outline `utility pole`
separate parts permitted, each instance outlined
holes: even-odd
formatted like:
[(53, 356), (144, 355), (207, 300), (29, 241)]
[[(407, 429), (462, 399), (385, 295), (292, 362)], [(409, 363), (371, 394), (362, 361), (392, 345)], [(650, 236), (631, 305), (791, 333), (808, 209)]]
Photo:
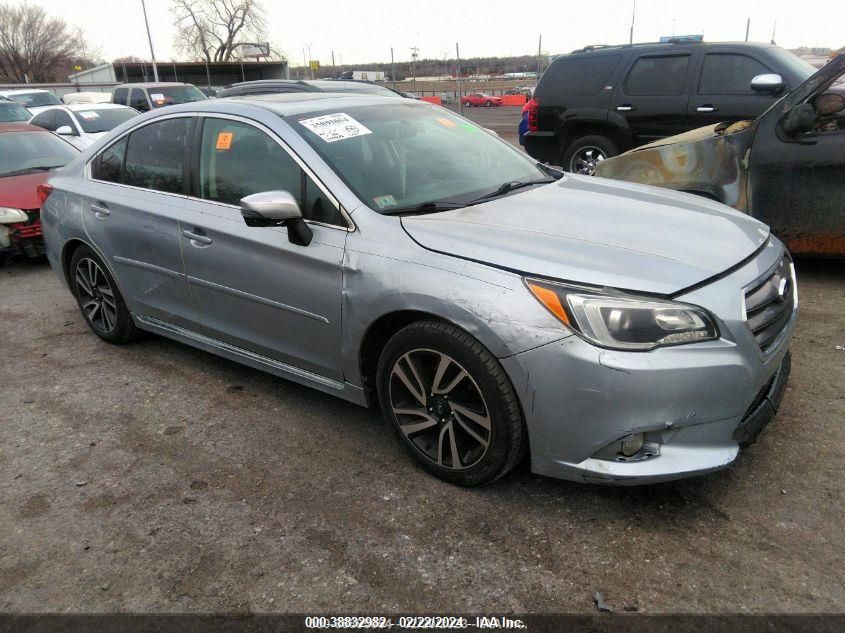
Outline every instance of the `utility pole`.
[(148, 38), (152, 60), (152, 64), (155, 82), (159, 82), (159, 79), (153, 45), (148, 21), (144, 0), (141, 0), (142, 7)]
[(777, 19), (776, 17), (774, 21), (773, 28), (771, 42), (772, 45), (775, 45), (775, 35), (777, 23)]
[(391, 56), (391, 72), (392, 84), (394, 90), (396, 87), (395, 64), (394, 63), (394, 52), (392, 46), (390, 50)]
[(632, 20), (630, 30), (629, 44), (633, 44), (633, 38), (634, 28), (636, 9), (636, 0), (633, 0)]
[(331, 51), (332, 65), (334, 68), (335, 66), (335, 58), (334, 51)]
[(746, 30), (745, 37), (745, 42), (749, 42), (750, 22), (750, 16), (747, 20)]
[(541, 70), (542, 56), (542, 35), (539, 36), (538, 50), (537, 71), (536, 76), (536, 80), (538, 83)]
[(413, 84), (412, 90), (415, 91), (416, 85), (416, 81), (415, 64), (418, 54), (419, 49), (416, 46), (411, 48), (412, 64), (412, 86)]
[(459, 49), (459, 45), (456, 41), (457, 75), (458, 91), (459, 113), (463, 113), (462, 87), (461, 69)]

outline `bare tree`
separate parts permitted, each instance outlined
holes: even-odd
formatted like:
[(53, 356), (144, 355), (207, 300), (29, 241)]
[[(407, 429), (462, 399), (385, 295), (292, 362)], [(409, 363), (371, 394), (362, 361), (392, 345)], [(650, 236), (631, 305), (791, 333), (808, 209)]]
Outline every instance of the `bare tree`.
[(68, 71), (77, 63), (83, 60), (85, 45), (81, 31), (71, 27), (62, 20), (48, 15), (41, 7), (24, 4), (17, 5), (0, 4), (0, 81), (11, 83), (66, 81)]
[(176, 48), (196, 59), (211, 62), (224, 62), (232, 60), (238, 47), (245, 43), (256, 42), (266, 38), (266, 23), (263, 6), (256, 0), (174, 0), (172, 8), (177, 32), (175, 39)]

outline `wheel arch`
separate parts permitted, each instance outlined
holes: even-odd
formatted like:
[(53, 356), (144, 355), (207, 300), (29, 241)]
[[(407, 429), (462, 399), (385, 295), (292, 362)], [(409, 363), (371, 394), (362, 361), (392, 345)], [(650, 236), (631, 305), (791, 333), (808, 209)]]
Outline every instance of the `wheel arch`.
[(569, 121), (564, 121), (560, 128), (558, 134), (561, 156), (576, 139), (586, 136), (594, 135), (605, 136), (616, 144), (622, 153), (632, 145), (630, 133), (609, 121), (589, 121), (576, 119)]

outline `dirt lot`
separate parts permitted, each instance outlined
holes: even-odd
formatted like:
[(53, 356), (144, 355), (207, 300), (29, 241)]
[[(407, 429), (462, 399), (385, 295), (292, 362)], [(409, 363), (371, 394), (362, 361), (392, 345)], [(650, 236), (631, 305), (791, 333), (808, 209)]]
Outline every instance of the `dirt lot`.
[[(802, 313), (795, 342), (792, 381), (779, 416), (731, 470), (686, 482), (635, 489), (593, 487), (532, 476), (525, 466), (492, 488), (458, 489), (425, 475), (408, 461), (375, 410), (367, 410), (152, 335), (126, 348), (108, 346), (88, 331), (70, 295), (44, 263), (14, 263), (0, 268), (0, 403), (0, 610), (21, 612), (190, 611), (595, 611), (591, 595), (600, 590), (613, 608), (634, 607), (647, 612), (841, 612), (845, 607), (845, 531), (842, 496), (845, 458), (845, 349), (845, 273), (845, 263), (799, 262)], [(505, 108), (481, 116), (504, 116)]]

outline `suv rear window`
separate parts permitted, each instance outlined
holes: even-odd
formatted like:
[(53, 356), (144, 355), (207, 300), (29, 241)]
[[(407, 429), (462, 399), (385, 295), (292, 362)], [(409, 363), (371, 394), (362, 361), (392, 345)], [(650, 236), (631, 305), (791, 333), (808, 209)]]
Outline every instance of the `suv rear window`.
[(591, 96), (599, 93), (621, 60), (621, 55), (590, 55), (585, 57), (575, 58), (565, 58), (557, 60), (547, 69), (543, 76), (538, 96), (552, 92), (574, 96)]
[(632, 68), (625, 83), (625, 93), (629, 95), (649, 95), (654, 96), (682, 94), (690, 57), (689, 55), (674, 55), (670, 56), (647, 56), (639, 58)]
[(699, 85), (699, 94), (753, 94), (749, 84), (754, 76), (772, 72), (767, 67), (747, 55), (723, 53), (706, 54), (702, 69)]

